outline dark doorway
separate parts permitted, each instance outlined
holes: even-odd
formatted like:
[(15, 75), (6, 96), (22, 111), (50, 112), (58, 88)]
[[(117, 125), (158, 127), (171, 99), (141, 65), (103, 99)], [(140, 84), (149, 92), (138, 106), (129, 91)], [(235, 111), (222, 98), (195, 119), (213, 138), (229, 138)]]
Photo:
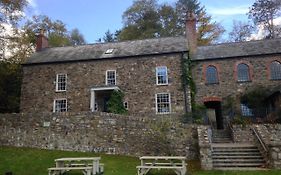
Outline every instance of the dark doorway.
[(221, 102), (219, 101), (206, 101), (208, 102), (204, 102), (204, 103), (207, 108), (208, 109), (212, 109), (214, 111), (215, 115), (215, 122), (216, 126), (214, 126), (216, 130), (217, 129), (224, 129), (223, 122), (222, 111)]
[(111, 97), (108, 96), (104, 97), (104, 103), (103, 108), (104, 106), (103, 112), (108, 112), (108, 102), (110, 98)]

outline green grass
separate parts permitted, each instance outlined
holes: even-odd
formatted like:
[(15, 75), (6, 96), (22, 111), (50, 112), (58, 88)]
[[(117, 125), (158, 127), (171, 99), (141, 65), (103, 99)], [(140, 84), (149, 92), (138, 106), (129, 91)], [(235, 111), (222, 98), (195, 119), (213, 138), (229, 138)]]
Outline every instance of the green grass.
[[(75, 152), (65, 151), (57, 151), (45, 150), (26, 148), (0, 147), (0, 175), (4, 175), (6, 171), (7, 172), (13, 172), (13, 175), (47, 175), (48, 173), (47, 168), (54, 166), (54, 159), (64, 157), (70, 157), (101, 156), (101, 162), (105, 164), (105, 175), (137, 175), (136, 166), (140, 164), (139, 158), (133, 157), (114, 155), (109, 155), (90, 153)], [(188, 166), (189, 174), (196, 175), (281, 175), (281, 171), (276, 170), (266, 171), (201, 171), (199, 161), (189, 161)], [(168, 171), (159, 171), (155, 170), (148, 175), (175, 175), (175, 173)], [(70, 175), (81, 175), (82, 173), (75, 172)]]

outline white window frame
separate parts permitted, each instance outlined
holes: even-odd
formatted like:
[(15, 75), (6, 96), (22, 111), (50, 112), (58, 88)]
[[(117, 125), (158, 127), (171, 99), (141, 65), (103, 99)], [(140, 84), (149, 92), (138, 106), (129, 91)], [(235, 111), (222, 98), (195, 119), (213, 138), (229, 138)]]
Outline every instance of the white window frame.
[(123, 104), (124, 107), (127, 111), (129, 108), (128, 101), (124, 101)]
[[(55, 99), (53, 103), (53, 112), (56, 113), (67, 112), (68, 110), (68, 103), (66, 98), (57, 98), (59, 99)], [(66, 101), (65, 105), (66, 103), (65, 111), (56, 111), (56, 103), (57, 101), (61, 101), (64, 100)]]
[[(56, 74), (56, 92), (65, 92), (67, 89), (67, 74), (59, 73), (61, 74)], [(58, 82), (59, 78), (59, 76), (60, 76), (63, 75), (65, 76), (65, 89), (64, 90), (60, 90), (59, 87), (59, 83), (61, 82)]]
[[(168, 70), (167, 66), (160, 66), (156, 67), (156, 85), (168, 85)], [(159, 83), (158, 79), (159, 81), (158, 76), (158, 69), (160, 69), (161, 68), (165, 68), (166, 72), (166, 76), (165, 74), (166, 78), (165, 81), (167, 82), (164, 83)]]
[[(170, 93), (157, 93), (156, 95), (155, 93), (155, 102), (156, 110), (156, 114), (170, 114), (171, 112), (171, 97)], [(168, 94), (169, 104), (169, 111), (167, 112), (158, 112), (158, 106), (157, 99), (158, 95), (167, 95)]]
[[(116, 70), (106, 70), (106, 85), (116, 85), (117, 83), (117, 81), (116, 76), (117, 78)], [(108, 84), (108, 72), (114, 72), (115, 77), (114, 78), (115, 84)]]

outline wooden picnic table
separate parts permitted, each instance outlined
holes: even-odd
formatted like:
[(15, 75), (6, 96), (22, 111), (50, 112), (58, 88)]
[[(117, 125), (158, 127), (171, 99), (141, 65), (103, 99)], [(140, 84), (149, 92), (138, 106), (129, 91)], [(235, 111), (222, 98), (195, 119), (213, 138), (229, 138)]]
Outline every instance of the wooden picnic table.
[(169, 169), (174, 170), (174, 172), (178, 175), (185, 175), (187, 171), (186, 166), (186, 161), (185, 163), (186, 157), (178, 156), (142, 156), (141, 158), (140, 156), (141, 164), (141, 165), (136, 167), (138, 170), (138, 175), (144, 175), (148, 173), (151, 169)]
[(103, 173), (103, 164), (100, 164), (100, 157), (77, 157), (73, 158), (63, 158), (55, 159), (55, 161), (56, 167), (48, 168), (49, 171), (49, 175), (54, 175), (61, 174), (68, 171), (73, 170), (80, 170), (82, 171), (84, 175), (97, 175)]

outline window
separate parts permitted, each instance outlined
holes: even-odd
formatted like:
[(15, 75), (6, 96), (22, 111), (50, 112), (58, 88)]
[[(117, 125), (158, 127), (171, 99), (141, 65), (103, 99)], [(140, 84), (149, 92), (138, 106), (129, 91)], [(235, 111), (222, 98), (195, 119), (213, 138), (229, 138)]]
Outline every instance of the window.
[(277, 61), (273, 61), (270, 65), (270, 76), (271, 80), (281, 80), (281, 63)]
[(114, 70), (107, 70), (106, 73), (106, 85), (116, 85), (116, 71)]
[(156, 84), (159, 85), (167, 85), (168, 83), (168, 78), (167, 67), (165, 66), (160, 66), (162, 67), (157, 67), (156, 70)]
[(128, 102), (126, 100), (123, 104), (125, 109), (128, 110)]
[(214, 84), (218, 83), (218, 77), (217, 68), (214, 66), (208, 66), (206, 70), (206, 83), (209, 84)]
[(245, 82), (250, 81), (249, 70), (249, 66), (247, 64), (241, 63), (242, 64), (238, 64), (237, 69), (237, 81), (240, 82)]
[(112, 54), (114, 50), (115, 49), (107, 49), (105, 52), (105, 54)]
[(170, 96), (170, 94), (168, 93), (158, 93), (160, 94), (156, 94), (156, 113), (159, 114), (167, 114), (171, 112)]
[(53, 101), (55, 102), (54, 103), (53, 112), (67, 112), (67, 99), (57, 99)]
[(241, 112), (242, 116), (253, 116), (253, 110), (252, 109), (248, 107), (247, 103), (242, 103), (240, 104), (241, 108)]
[(66, 91), (67, 78), (67, 74), (57, 74), (56, 77), (56, 91)]
[(98, 111), (98, 104), (96, 103), (95, 102), (94, 111)]

